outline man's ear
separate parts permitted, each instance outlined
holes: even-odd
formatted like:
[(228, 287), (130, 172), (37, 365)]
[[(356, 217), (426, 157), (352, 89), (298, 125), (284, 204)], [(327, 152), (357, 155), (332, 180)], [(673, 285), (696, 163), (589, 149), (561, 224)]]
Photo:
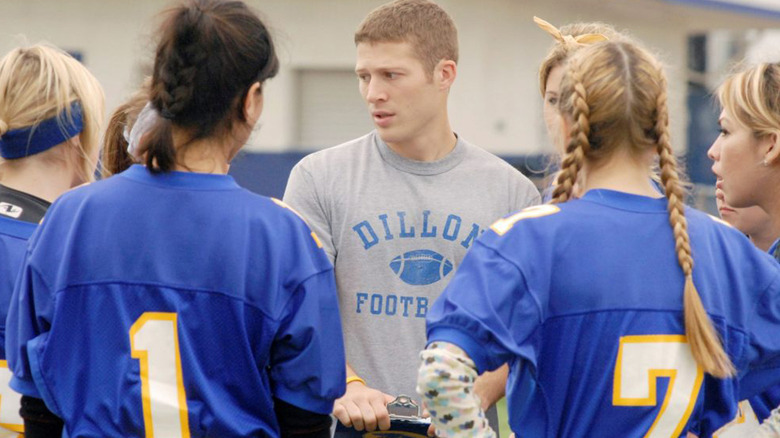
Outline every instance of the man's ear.
[(434, 74), (435, 74), (439, 82), (440, 88), (445, 89), (449, 89), (455, 81), (457, 74), (457, 64), (453, 60), (443, 60), (439, 61), (439, 62), (434, 70)]
[(259, 118), (263, 108), (263, 103), (262, 84), (259, 82), (255, 82), (247, 92), (244, 98), (244, 116), (246, 121), (255, 121)]

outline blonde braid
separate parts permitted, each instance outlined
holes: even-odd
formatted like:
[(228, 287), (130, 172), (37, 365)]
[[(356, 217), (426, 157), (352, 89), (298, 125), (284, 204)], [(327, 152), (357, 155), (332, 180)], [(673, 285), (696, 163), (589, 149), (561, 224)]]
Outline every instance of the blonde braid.
[(660, 158), (659, 163), (661, 179), (668, 201), (669, 220), (673, 230), (678, 261), (685, 275), (684, 298), (684, 319), (686, 335), (694, 358), (704, 371), (718, 378), (726, 378), (734, 375), (735, 369), (722, 344), (705, 310), (692, 278), (693, 261), (690, 242), (684, 210), (683, 193), (677, 169), (677, 164), (671, 148), (668, 130), (668, 116), (666, 80), (663, 72), (659, 65), (658, 72), (660, 93), (657, 98), (657, 118), (655, 129), (657, 137), (657, 150)]
[(570, 133), (570, 140), (561, 164), (561, 170), (558, 175), (552, 197), (552, 204), (565, 202), (571, 198), (579, 173), (585, 160), (585, 156), (590, 149), (590, 143), (588, 137), (590, 133), (590, 109), (587, 102), (587, 93), (582, 82), (582, 76), (578, 65), (571, 65), (568, 74), (573, 83), (573, 91), (571, 99), (573, 109), (572, 116), (574, 120)]

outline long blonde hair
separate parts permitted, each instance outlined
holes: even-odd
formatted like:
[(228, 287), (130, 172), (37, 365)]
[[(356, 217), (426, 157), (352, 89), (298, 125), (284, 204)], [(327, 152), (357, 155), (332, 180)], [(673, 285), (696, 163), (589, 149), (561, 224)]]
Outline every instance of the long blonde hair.
[(758, 138), (773, 134), (780, 135), (780, 63), (761, 63), (730, 76), (718, 87), (717, 94), (721, 105), (735, 118), (736, 122), (749, 129)]
[(574, 184), (585, 162), (594, 163), (609, 156), (625, 144), (631, 145), (631, 153), (638, 156), (652, 150), (658, 153), (661, 179), (665, 192), (670, 223), (673, 231), (678, 262), (685, 277), (684, 296), (684, 319), (686, 335), (694, 358), (704, 371), (716, 377), (723, 378), (734, 375), (734, 368), (704, 308), (692, 277), (693, 261), (683, 202), (684, 192), (682, 188), (676, 160), (671, 148), (668, 129), (667, 83), (661, 64), (646, 51), (631, 43), (610, 41), (583, 48), (570, 58), (561, 87), (561, 112), (572, 121), (570, 136), (553, 196), (553, 203), (565, 202), (571, 198)]
[(71, 104), (78, 101), (81, 106), (83, 118), (83, 129), (80, 135), (80, 155), (82, 159), (78, 170), (81, 181), (90, 181), (94, 179), (94, 171), (96, 164), (92, 158), (99, 147), (100, 132), (104, 110), (104, 94), (102, 88), (94, 76), (78, 61), (64, 51), (49, 45), (38, 44), (30, 47), (13, 49), (0, 62), (0, 136), (11, 130), (34, 127), (44, 121), (64, 112), (67, 118), (71, 118)]

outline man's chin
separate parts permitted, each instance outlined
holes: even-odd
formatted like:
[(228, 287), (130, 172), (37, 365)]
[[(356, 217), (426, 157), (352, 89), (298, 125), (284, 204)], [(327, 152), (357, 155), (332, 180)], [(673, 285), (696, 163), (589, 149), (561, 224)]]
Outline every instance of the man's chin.
[(394, 133), (392, 129), (388, 128), (383, 128), (375, 126), (376, 131), (379, 136), (384, 142), (389, 144), (394, 143), (402, 142), (404, 140), (396, 133)]

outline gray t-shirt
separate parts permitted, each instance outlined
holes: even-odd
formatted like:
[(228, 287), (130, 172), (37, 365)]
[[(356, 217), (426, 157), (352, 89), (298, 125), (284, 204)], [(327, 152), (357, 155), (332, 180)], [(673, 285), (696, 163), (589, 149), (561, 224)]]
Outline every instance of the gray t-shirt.
[(501, 159), (461, 139), (447, 156), (435, 162), (422, 162), (406, 159), (389, 148), (374, 131), (363, 137), (307, 156), (296, 165), (289, 178), (284, 200), (308, 220), (335, 266), (347, 361), (369, 386), (394, 396), (405, 394), (420, 402), (415, 390), (419, 352), (426, 346), (425, 319), (427, 311), (452, 277), (475, 239), (497, 219), (540, 201), (539, 193), (530, 180)]

